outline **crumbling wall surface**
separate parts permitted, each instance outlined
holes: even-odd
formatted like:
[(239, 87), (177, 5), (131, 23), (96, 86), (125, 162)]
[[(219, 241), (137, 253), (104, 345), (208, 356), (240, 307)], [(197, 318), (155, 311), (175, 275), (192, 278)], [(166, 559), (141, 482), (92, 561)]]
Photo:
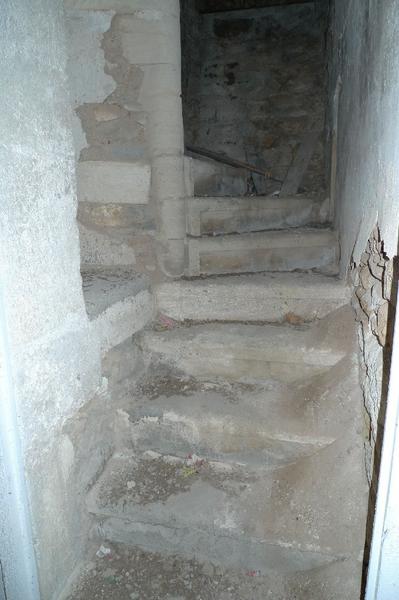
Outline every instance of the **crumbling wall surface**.
[[(352, 263), (351, 281), (355, 291), (353, 298), (353, 304), (359, 324), (360, 366), (361, 383), (364, 395), (366, 414), (366, 430), (367, 436), (365, 442), (366, 458), (365, 462), (367, 474), (370, 484), (376, 483), (374, 469), (379, 463), (379, 453), (381, 449), (381, 434), (384, 423), (384, 405), (387, 395), (387, 386), (389, 375), (392, 338), (392, 319), (396, 306), (396, 288), (393, 284), (394, 278), (394, 261), (386, 256), (378, 228), (375, 228), (360, 259), (358, 264)], [(376, 450), (378, 456), (373, 456)]]
[[(392, 262), (398, 251), (399, 197), (399, 114), (397, 108), (399, 89), (399, 60), (397, 50), (397, 42), (399, 31), (399, 17), (395, 0), (388, 0), (382, 3), (375, 0), (365, 3), (361, 0), (346, 2), (337, 0), (332, 3), (330, 31), (330, 98), (340, 89), (337, 110), (337, 161), (335, 205), (335, 219), (341, 242), (341, 273), (344, 277), (350, 268), (355, 275), (355, 304), (361, 322), (360, 341), (365, 406), (371, 421), (367, 458), (367, 469), (371, 474), (374, 449), (379, 421), (384, 420), (380, 410), (385, 394), (383, 379), (389, 372), (389, 346), (385, 341), (386, 317), (389, 312), (388, 328), (393, 324), (388, 302), (391, 296), (386, 280), (390, 273)], [(330, 124), (334, 121), (331, 105)]]
[[(314, 129), (321, 130), (320, 138), (302, 185), (303, 189), (319, 192), (324, 188), (324, 166), (323, 137), (326, 95), (325, 31), (327, 27), (325, 4), (320, 2), (294, 6), (282, 6), (203, 15), (202, 40), (202, 67), (199, 93), (195, 98), (197, 106), (189, 130), (191, 144), (219, 152), (251, 163), (271, 172), (275, 178), (283, 180), (307, 131)], [(274, 191), (277, 185), (255, 175), (256, 192), (261, 193)]]
[[(122, 205), (141, 205), (147, 229), (142, 229), (142, 219), (138, 222), (133, 211), (124, 225), (129, 237), (129, 244), (138, 258), (131, 263), (133, 269), (153, 273), (156, 268), (155, 249), (162, 272), (178, 274), (183, 271), (185, 227), (184, 205), (186, 190), (184, 183), (183, 149), (183, 128), (181, 94), (180, 17), (179, 0), (136, 0), (129, 2), (122, 0), (64, 0), (68, 39), (68, 67), (72, 90), (72, 101), (75, 117), (74, 136), (78, 167), (78, 195), (86, 220), (81, 235), (87, 239), (99, 233), (112, 238), (120, 234), (110, 226), (107, 214), (119, 214)], [(83, 238), (82, 251), (84, 262), (92, 264), (96, 260), (84, 255), (87, 244)], [(154, 255), (154, 260), (139, 260), (144, 255)], [(95, 218), (90, 228), (88, 219), (94, 210)], [(101, 211), (104, 216), (103, 222), (98, 222)]]
[(81, 556), (83, 539), (87, 532), (81, 520), (74, 487), (75, 447), (62, 428), (95, 395), (100, 383), (100, 352), (98, 342), (91, 337), (83, 297), (79, 266), (79, 244), (77, 227), (73, 145), (71, 133), (71, 113), (68, 99), (62, 5), (59, 0), (21, 0), (3, 5), (0, 20), (1, 31), (0, 54), (4, 91), (0, 100), (0, 160), (2, 175), (0, 181), (0, 244), (1, 283), (14, 390), (33, 521), (34, 536), (42, 599), (47, 600), (55, 595)]

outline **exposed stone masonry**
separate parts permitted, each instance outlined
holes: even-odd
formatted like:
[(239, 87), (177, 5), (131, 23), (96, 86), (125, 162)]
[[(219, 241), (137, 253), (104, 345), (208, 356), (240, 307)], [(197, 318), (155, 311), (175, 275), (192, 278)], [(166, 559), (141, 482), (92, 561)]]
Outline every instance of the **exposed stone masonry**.
[[(191, 124), (186, 133), (186, 141), (194, 145), (220, 152), (270, 170), (276, 178), (284, 179), (306, 132), (313, 128), (323, 131), (325, 114), (325, 77), (324, 36), (325, 22), (323, 9), (311, 4), (300, 6), (278, 7), (203, 15), (201, 28), (202, 62), (199, 86), (188, 85), (185, 100), (186, 120)], [(322, 133), (303, 185), (304, 190), (319, 191), (324, 187), (324, 162)], [(261, 176), (254, 175), (255, 193), (268, 193), (276, 190), (276, 183), (268, 182)], [(193, 22), (186, 17), (183, 32), (183, 48), (187, 43), (188, 36), (195, 37)], [(197, 78), (198, 56), (186, 58), (193, 61), (192, 79)]]

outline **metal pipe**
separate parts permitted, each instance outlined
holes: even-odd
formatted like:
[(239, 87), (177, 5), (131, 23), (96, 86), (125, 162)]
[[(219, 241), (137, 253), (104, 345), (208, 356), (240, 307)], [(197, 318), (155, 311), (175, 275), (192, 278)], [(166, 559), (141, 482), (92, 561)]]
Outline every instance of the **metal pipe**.
[[(398, 433), (399, 421), (399, 311), (396, 311), (390, 376), (385, 423), (382, 454), (380, 468), (376, 507), (368, 572), (365, 600), (397, 600), (399, 596), (399, 455), (399, 437)], [(399, 295), (397, 305), (399, 308)]]
[(201, 148), (190, 145), (186, 145), (186, 150), (191, 153), (206, 157), (221, 163), (231, 166), (235, 168), (240, 168), (261, 175), (267, 179), (280, 183), (284, 183), (281, 180), (274, 178), (270, 172), (245, 162), (227, 156), (227, 155)]
[(0, 425), (0, 470), (4, 480), (0, 490), (0, 557), (2, 561), (5, 589), (5, 597), (9, 600), (39, 600), (40, 598), (29, 505), (18, 426), (17, 410), (13, 390), (13, 384), (6, 318), (2, 289), (0, 284), (0, 396), (1, 400)]

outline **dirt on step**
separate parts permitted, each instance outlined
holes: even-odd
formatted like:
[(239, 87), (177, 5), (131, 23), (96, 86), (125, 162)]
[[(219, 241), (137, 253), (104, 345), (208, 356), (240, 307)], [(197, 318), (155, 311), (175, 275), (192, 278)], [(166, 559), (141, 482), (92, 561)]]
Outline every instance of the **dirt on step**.
[(257, 571), (239, 572), (226, 571), (209, 563), (201, 563), (194, 560), (186, 560), (173, 556), (169, 557), (145, 552), (120, 545), (106, 545), (110, 550), (110, 554), (101, 558), (95, 557), (87, 566), (66, 600), (268, 600), (285, 600), (285, 596), (276, 590), (283, 584), (273, 577), (273, 593), (270, 588), (270, 582)]

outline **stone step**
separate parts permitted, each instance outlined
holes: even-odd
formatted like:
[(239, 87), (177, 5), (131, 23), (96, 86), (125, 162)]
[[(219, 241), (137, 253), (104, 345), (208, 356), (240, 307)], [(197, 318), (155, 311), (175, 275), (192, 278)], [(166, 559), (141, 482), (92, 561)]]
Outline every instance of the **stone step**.
[(129, 544), (147, 550), (211, 561), (224, 567), (272, 571), (288, 574), (307, 571), (358, 555), (362, 551), (363, 539), (358, 507), (366, 502), (366, 495), (356, 471), (363, 452), (361, 442), (355, 448), (340, 440), (337, 445), (329, 446), (312, 457), (304, 458), (294, 464), (270, 471), (262, 469), (248, 473), (245, 468), (235, 468), (218, 461), (204, 461), (195, 456), (185, 459), (148, 452), (136, 457), (128, 451), (117, 454), (110, 460), (102, 476), (87, 497), (88, 510), (102, 521), (98, 530), (107, 540)]
[(82, 273), (84, 299), (88, 316), (93, 333), (100, 341), (102, 353), (104, 354), (146, 326), (154, 318), (154, 301), (146, 278), (130, 271), (104, 269), (100, 271), (87, 271)]
[[(265, 385), (245, 385), (217, 381), (203, 382), (184, 376), (176, 371), (160, 369), (158, 364), (143, 377), (123, 411), (119, 430), (127, 429), (124, 440), (127, 446), (133, 445), (137, 452), (154, 450), (163, 454), (200, 455), (208, 460), (219, 460), (234, 465), (245, 465), (250, 469), (257, 466), (278, 466), (296, 461), (302, 457), (311, 455), (333, 442), (352, 426), (357, 416), (356, 405), (353, 399), (353, 390), (357, 390), (358, 376), (357, 370), (350, 367), (351, 361), (346, 357), (328, 372), (301, 384), (288, 385), (275, 381)], [(340, 411), (336, 412), (338, 395), (342, 400)]]
[(254, 197), (194, 197), (188, 201), (187, 228), (188, 234), (192, 236), (228, 234), (233, 233), (246, 233), (269, 230), (276, 230), (325, 223), (327, 215), (323, 205), (317, 199), (303, 196), (285, 197), (252, 196)]
[(233, 234), (224, 236), (193, 238), (188, 238), (188, 276), (195, 276), (215, 274), (246, 273), (268, 271), (275, 272), (304, 271), (313, 270), (327, 274), (336, 274), (339, 255), (339, 248), (336, 233), (328, 229), (293, 229), (287, 230), (240, 234)]
[[(154, 361), (137, 383), (125, 407), (118, 427), (119, 431), (125, 430), (123, 444), (142, 450), (154, 449), (162, 453), (177, 453), (183, 456), (194, 452), (208, 458), (249, 465), (277, 465), (291, 462), (301, 456), (310, 455), (339, 438), (357, 419), (357, 406), (353, 396), (358, 387), (358, 374), (354, 358), (355, 349), (345, 338), (353, 332), (353, 317), (349, 308), (337, 313), (337, 335), (334, 343), (328, 332), (326, 336), (336, 347), (342, 346), (343, 357), (337, 364), (315, 376), (290, 384), (275, 380), (246, 383), (223, 380), (216, 376), (205, 381), (184, 374), (181, 370)], [(337, 398), (341, 407), (337, 411)]]
[[(212, 323), (188, 326), (181, 326), (169, 331), (144, 331), (139, 342), (144, 352), (152, 356), (158, 356), (163, 362), (172, 365), (190, 375), (201, 378), (220, 377), (235, 381), (247, 381), (277, 379), (288, 382), (304, 379), (327, 370), (339, 362), (347, 352), (345, 338), (353, 332), (352, 327), (345, 331), (346, 318), (336, 323), (337, 314), (333, 313), (330, 318), (325, 319), (311, 326), (265, 325)], [(352, 317), (350, 308), (343, 308), (344, 313), (349, 312)]]
[(110, 553), (105, 561), (103, 557), (91, 556), (77, 578), (71, 582), (62, 598), (69, 600), (88, 600), (100, 585), (104, 598), (123, 600), (131, 599), (150, 600), (160, 597), (164, 600), (202, 599), (235, 600), (239, 599), (252, 600), (264, 600), (268, 598), (275, 600), (342, 600), (347, 600), (360, 597), (361, 563), (355, 559), (349, 559), (309, 572), (295, 573), (289, 576), (273, 572), (266, 575), (262, 572), (249, 570), (223, 569), (207, 560), (202, 562), (197, 560), (142, 550), (123, 544), (108, 544)]
[[(293, 462), (304, 456), (309, 456), (333, 442), (356, 423), (360, 407), (356, 403), (356, 392), (358, 385), (358, 373), (348, 355), (327, 372), (302, 383), (290, 385), (275, 381), (265, 385), (246, 385), (215, 381), (206, 383), (183, 376), (179, 373), (160, 370), (158, 365), (139, 383), (132, 399), (125, 409), (121, 429), (127, 424), (126, 413), (129, 423), (125, 443), (132, 444), (138, 451), (155, 450), (164, 454), (178, 454), (183, 457), (194, 453), (205, 457), (209, 460), (221, 460), (228, 463), (252, 466), (275, 466)], [(340, 410), (337, 412), (337, 401), (340, 397)]]
[(160, 283), (154, 290), (159, 311), (178, 321), (225, 321), (290, 322), (312, 321), (323, 317), (350, 302), (350, 290), (342, 281), (337, 278), (316, 273), (265, 273), (258, 274), (223, 276)]

